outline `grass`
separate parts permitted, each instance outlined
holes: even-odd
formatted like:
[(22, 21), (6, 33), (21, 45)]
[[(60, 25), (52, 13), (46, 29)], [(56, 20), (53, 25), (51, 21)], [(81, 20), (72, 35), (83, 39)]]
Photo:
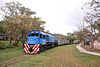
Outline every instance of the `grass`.
[[(74, 47), (77, 45), (73, 44), (72, 45), (68, 45), (56, 47), (42, 52), (40, 54), (34, 55), (28, 55), (26, 54), (21, 57), (19, 57), (19, 59), (24, 58), (16, 63), (12, 63), (14, 64), (7, 66), (10, 67), (76, 67), (75, 64), (73, 60), (74, 58), (75, 62), (80, 66), (78, 67), (100, 67), (100, 57), (87, 54), (83, 53), (81, 53)], [(23, 49), (19, 47), (20, 48), (12, 49), (8, 49), (0, 52), (0, 61), (10, 59), (8, 58), (13, 58), (21, 54), (22, 52), (23, 54)]]
[[(11, 48), (14, 48), (14, 46), (9, 44), (9, 42), (7, 41), (0, 41), (0, 50)], [(19, 42), (18, 45), (20, 47), (22, 47), (21, 42)]]
[(27, 55), (24, 60), (10, 66), (13, 67), (75, 67), (75, 64), (72, 57), (71, 58), (71, 54), (74, 58), (74, 59), (79, 66), (80, 67), (100, 67), (100, 57), (87, 54), (83, 53), (81, 53), (74, 47), (77, 45), (65, 45), (67, 46), (62, 46), (51, 49), (45, 51), (40, 53), (41, 54), (35, 55), (31, 55), (31, 57)]
[(23, 49), (19, 47), (15, 48), (11, 48), (4, 50), (0, 50), (0, 62), (10, 59), (14, 57), (18, 56), (18, 55), (23, 53)]
[(0, 49), (4, 49), (9, 48), (14, 46), (10, 45), (9, 45), (8, 41), (0, 41)]
[(100, 67), (100, 57), (98, 56), (91, 55), (89, 54), (81, 53), (76, 49), (73, 50), (76, 52), (73, 53), (75, 57), (79, 60), (80, 60), (81, 64), (82, 63), (87, 67)]
[(21, 47), (13, 47), (13, 46), (8, 44), (8, 41), (0, 41), (0, 45), (2, 48), (6, 48), (1, 50), (0, 51), (0, 63), (7, 60), (15, 57), (23, 53), (23, 48)]
[[(44, 64), (47, 64), (52, 61), (50, 59), (53, 59), (55, 57), (54, 53), (55, 53), (54, 49), (57, 50), (54, 48), (49, 50), (39, 53), (41, 54), (35, 55), (31, 55), (31, 57), (26, 56), (24, 60), (24, 61), (21, 62), (17, 64), (15, 64), (12, 66), (19, 67), (34, 67), (32, 66), (36, 67), (40, 66), (38, 67), (44, 67), (44, 66), (48, 67), (49, 66)], [(51, 57), (52, 58), (50, 58), (50, 57)], [(50, 61), (49, 62), (49, 60), (50, 60)]]

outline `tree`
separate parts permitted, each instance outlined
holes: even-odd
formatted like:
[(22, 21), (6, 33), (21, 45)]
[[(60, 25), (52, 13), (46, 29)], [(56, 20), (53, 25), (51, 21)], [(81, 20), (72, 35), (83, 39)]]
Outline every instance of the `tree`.
[(38, 17), (35, 16), (33, 19), (32, 24), (32, 29), (38, 29), (36, 30), (44, 31), (44, 25), (46, 22), (40, 19), (42, 18)]
[(28, 8), (24, 7), (23, 5), (18, 2), (9, 2), (4, 4), (6, 5), (5, 6), (1, 7), (1, 11), (3, 12), (2, 16), (3, 14), (5, 19), (6, 18), (12, 17), (18, 15), (25, 15), (23, 16), (29, 15), (29, 16), (37, 13), (33, 11), (32, 11)]
[(21, 39), (22, 43), (23, 44), (24, 44), (26, 39), (27, 33), (33, 29), (37, 29), (41, 30), (45, 29), (43, 28), (43, 24), (46, 23), (42, 20), (40, 19), (42, 18), (36, 17), (33, 18), (31, 15), (35, 14), (35, 12), (30, 10), (30, 9), (23, 6), (18, 2), (8, 2), (10, 3), (6, 3), (4, 7), (1, 8), (1, 12), (2, 11), (4, 15), (3, 14), (4, 20), (4, 28), (6, 32), (9, 36), (9, 43), (11, 44), (13, 40), (14, 42), (13, 41), (14, 44), (12, 45), (17, 46), (18, 46), (18, 43)]
[(86, 12), (85, 11), (84, 21), (85, 21), (90, 24), (91, 27), (97, 30), (98, 30), (99, 34), (100, 32), (100, 1), (98, 0), (99, 1), (93, 0), (92, 1), (85, 4), (84, 6), (86, 9), (85, 8)]
[(1, 21), (0, 24), (0, 34), (5, 34), (5, 31), (3, 25), (3, 21)]
[[(100, 1), (98, 0), (99, 1), (95, 0), (92, 0), (92, 1), (85, 4), (84, 7), (86, 11), (85, 10), (85, 15), (83, 19), (85, 19), (83, 20), (89, 24), (89, 26), (88, 27), (91, 33), (91, 48), (93, 48), (93, 43), (95, 40), (97, 36), (96, 35), (96, 31), (98, 31), (100, 35)], [(82, 9), (83, 9), (83, 8), (82, 7)]]
[(77, 39), (74, 33), (67, 33), (67, 36), (65, 36), (67, 40), (68, 39), (71, 43), (72, 42)]
[(80, 40), (81, 43), (84, 39), (84, 34), (82, 30), (79, 31), (76, 31), (74, 32), (76, 36), (76, 38)]
[[(29, 22), (29, 17), (27, 20), (27, 17), (33, 14), (34, 14), (36, 13), (30, 10), (31, 9), (26, 8), (23, 6), (21, 6), (23, 5), (18, 2), (8, 2), (10, 3), (5, 3), (5, 6), (1, 7), (1, 11), (3, 12), (2, 16), (3, 14), (4, 22), (5, 22), (4, 25), (6, 32), (9, 36), (9, 43), (11, 44), (12, 39), (14, 41), (15, 41), (14, 45), (16, 46), (19, 40), (22, 39), (23, 42), (23, 38), (22, 37), (24, 36), (22, 36), (24, 32), (23, 31), (23, 27), (24, 29), (27, 27), (25, 25), (29, 26), (27, 25), (29, 25), (28, 20)], [(27, 31), (28, 29), (29, 28), (26, 29)], [(19, 35), (20, 34), (22, 35)]]

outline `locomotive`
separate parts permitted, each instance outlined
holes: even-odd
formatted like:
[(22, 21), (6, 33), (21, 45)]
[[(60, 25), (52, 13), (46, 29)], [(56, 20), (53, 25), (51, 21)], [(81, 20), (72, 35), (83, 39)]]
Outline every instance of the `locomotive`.
[(67, 40), (62, 39), (58, 38), (57, 37), (50, 34), (45, 33), (38, 30), (32, 30), (32, 31), (28, 33), (27, 42), (27, 44), (24, 44), (24, 49), (25, 53), (32, 54), (38, 53), (43, 50), (54, 47), (59, 46), (57, 45), (67, 44), (70, 42)]

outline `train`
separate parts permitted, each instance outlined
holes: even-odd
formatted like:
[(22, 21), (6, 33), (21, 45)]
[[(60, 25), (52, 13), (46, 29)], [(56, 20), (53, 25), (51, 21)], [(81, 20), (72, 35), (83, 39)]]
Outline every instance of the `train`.
[(1, 35), (0, 33), (0, 40), (8, 40), (8, 36), (4, 34)]
[(25, 53), (32, 54), (36, 54), (43, 50), (45, 50), (49, 48), (55, 47), (59, 45), (62, 45), (67, 44), (65, 45), (69, 44), (69, 40), (63, 39), (58, 37), (51, 34), (48, 34), (38, 30), (33, 30), (29, 32), (28, 31), (27, 41), (25, 45), (24, 43), (24, 49)]

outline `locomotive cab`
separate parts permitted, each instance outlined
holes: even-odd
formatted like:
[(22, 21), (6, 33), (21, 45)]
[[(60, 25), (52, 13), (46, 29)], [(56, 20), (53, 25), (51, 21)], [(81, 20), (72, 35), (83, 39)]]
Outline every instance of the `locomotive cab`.
[(33, 32), (28, 33), (28, 38), (27, 43), (30, 45), (38, 44), (42, 45), (46, 44), (46, 34), (42, 32), (35, 30), (31, 31)]
[(34, 33), (36, 32), (32, 32), (28, 34), (28, 40), (27, 41), (29, 45), (38, 44), (39, 42), (39, 33), (38, 32)]

